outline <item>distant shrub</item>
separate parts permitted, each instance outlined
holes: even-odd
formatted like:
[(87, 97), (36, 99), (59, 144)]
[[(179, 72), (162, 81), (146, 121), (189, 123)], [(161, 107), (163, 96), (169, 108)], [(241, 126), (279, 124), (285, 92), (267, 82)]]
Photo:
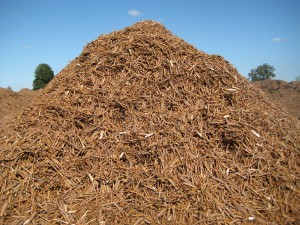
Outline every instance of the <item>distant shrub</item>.
[(37, 90), (45, 87), (54, 77), (54, 73), (51, 67), (48, 65), (44, 63), (42, 63), (37, 66), (35, 70), (35, 78), (33, 82), (33, 90)]
[(248, 74), (249, 78), (248, 79), (252, 82), (264, 80), (273, 78), (277, 75), (274, 74), (275, 69), (274, 67), (269, 65), (269, 64), (266, 63), (262, 65), (257, 67), (256, 69), (252, 69)]
[(300, 75), (298, 75), (295, 79), (295, 81), (300, 81)]

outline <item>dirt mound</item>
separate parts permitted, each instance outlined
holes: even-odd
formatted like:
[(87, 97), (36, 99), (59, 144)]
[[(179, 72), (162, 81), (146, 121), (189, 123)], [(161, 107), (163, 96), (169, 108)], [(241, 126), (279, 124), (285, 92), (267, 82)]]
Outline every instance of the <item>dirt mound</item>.
[(38, 101), (22, 114), (17, 126), (1, 136), (0, 166), (1, 220), (3, 224), (161, 224), (188, 224), (269, 223), (283, 224), (298, 221), (300, 217), (299, 188), (299, 133), (291, 117), (282, 110), (265, 100), (260, 91), (252, 86), (229, 63), (219, 56), (205, 54), (172, 34), (159, 23), (143, 21), (123, 30), (104, 35), (87, 45), (81, 54), (56, 76), (42, 92)]
[(23, 89), (18, 92), (14, 92), (11, 90), (4, 88), (0, 88), (0, 129), (4, 129), (9, 121), (13, 119), (15, 117), (21, 114), (23, 108), (28, 106), (32, 101), (37, 93), (31, 90), (27, 89)]
[(284, 107), (288, 112), (299, 120), (300, 120), (300, 82), (296, 81), (290, 82), (289, 83), (284, 81), (278, 80), (263, 80), (265, 81), (256, 82), (253, 84), (263, 90), (271, 101), (280, 105), (284, 106)]

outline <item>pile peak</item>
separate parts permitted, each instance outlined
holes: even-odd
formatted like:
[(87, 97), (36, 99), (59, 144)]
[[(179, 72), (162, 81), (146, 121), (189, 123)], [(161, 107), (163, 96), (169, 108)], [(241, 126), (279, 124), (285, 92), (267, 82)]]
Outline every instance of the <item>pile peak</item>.
[(299, 131), (286, 113), (266, 100), (263, 95), (238, 73), (236, 69), (220, 56), (205, 54), (169, 32), (162, 24), (151, 21), (142, 21), (130, 27), (100, 37), (86, 46), (81, 54), (57, 75), (41, 93), (37, 101), (25, 111), (14, 126), (1, 136), (0, 166), (1, 200), (1, 222), (5, 224), (30, 222), (40, 224), (50, 223), (91, 224), (181, 224), (246, 223), (254, 220), (260, 223), (293, 223), (299, 219)]

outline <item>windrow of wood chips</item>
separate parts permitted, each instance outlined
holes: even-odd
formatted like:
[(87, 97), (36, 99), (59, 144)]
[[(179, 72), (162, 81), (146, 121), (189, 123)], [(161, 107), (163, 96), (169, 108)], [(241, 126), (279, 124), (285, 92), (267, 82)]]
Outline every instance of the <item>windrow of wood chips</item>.
[(58, 74), (6, 132), (1, 133), (0, 150), (0, 224), (194, 224), (296, 224), (300, 219), (300, 173), (300, 133), (293, 120), (285, 111), (266, 100), (262, 93), (237, 72), (235, 68), (220, 56), (207, 54), (171, 34), (162, 24), (151, 21), (142, 21), (124, 29), (101, 36), (87, 45), (81, 54)]

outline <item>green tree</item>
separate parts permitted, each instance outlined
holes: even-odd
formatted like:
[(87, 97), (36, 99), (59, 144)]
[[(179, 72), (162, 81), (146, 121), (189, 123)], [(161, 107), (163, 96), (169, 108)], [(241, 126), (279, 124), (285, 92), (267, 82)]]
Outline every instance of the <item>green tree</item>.
[(295, 80), (296, 81), (300, 81), (300, 75), (296, 77)]
[(51, 67), (48, 65), (44, 63), (42, 63), (37, 66), (35, 70), (35, 78), (33, 82), (33, 90), (37, 90), (45, 87), (54, 77), (54, 73)]
[(265, 63), (265, 64), (259, 66), (255, 69), (252, 69), (248, 74), (249, 78), (248, 79), (252, 82), (259, 81), (267, 79), (271, 79), (275, 77), (276, 75), (274, 73), (275, 69), (274, 67), (269, 65), (270, 64)]

